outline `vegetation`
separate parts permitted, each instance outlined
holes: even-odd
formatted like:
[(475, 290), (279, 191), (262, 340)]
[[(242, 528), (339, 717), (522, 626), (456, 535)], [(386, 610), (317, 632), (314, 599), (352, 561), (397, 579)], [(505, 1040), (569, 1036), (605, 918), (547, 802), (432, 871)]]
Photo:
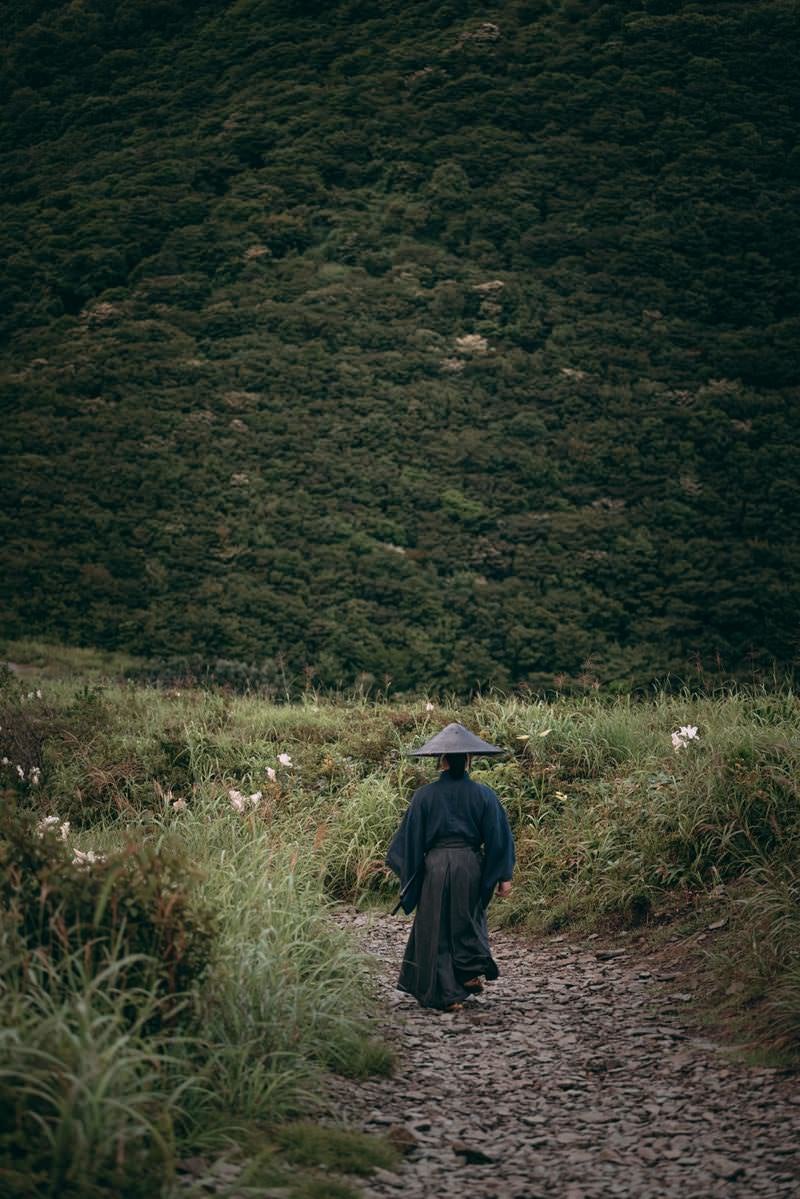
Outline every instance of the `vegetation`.
[[(490, 694), (467, 704), (373, 702), (361, 695), (288, 704), (221, 691), (175, 691), (41, 674), (35, 667), (25, 680), (5, 677), (1, 717), (3, 791), (0, 1004), (4, 1034), (0, 1042), (0, 1179), (8, 1193), (38, 1197), (56, 1182), (66, 1196), (91, 1179), (97, 1195), (153, 1193), (154, 1178), (168, 1190), (177, 1159), (191, 1151), (237, 1155), (252, 1180), (294, 1186), (296, 1196), (348, 1192), (349, 1183), (315, 1179), (310, 1164), (355, 1175), (382, 1163), (387, 1149), (287, 1121), (312, 1111), (324, 1069), (358, 1075), (391, 1067), (387, 1049), (370, 1037), (365, 965), (325, 915), (330, 900), (394, 902), (397, 887), (383, 866), (386, 844), (414, 788), (430, 775), (430, 765), (401, 756), (443, 723), (458, 718), (510, 751), (504, 760), (476, 765), (472, 773), (497, 789), (513, 823), (519, 858), (512, 898), (492, 909), (494, 921), (545, 931), (579, 926), (656, 928), (677, 918), (716, 930), (708, 939), (709, 996), (744, 1021), (751, 1041), (796, 1061), (800, 1053), (800, 839), (798, 701), (794, 693), (730, 688), (712, 696), (658, 692), (647, 699), (584, 697), (541, 702)], [(19, 661), (26, 647), (8, 646)]]
[[(286, 1125), (291, 1116), (317, 1108), (320, 1075), (327, 1070), (357, 1075), (390, 1068), (389, 1052), (370, 1035), (366, 964), (328, 918), (316, 865), (298, 851), (285, 824), (278, 835), (255, 809), (241, 818), (215, 787), (190, 789), (190, 804), (172, 794), (169, 758), (145, 785), (132, 785), (126, 770), (108, 768), (113, 753), (144, 772), (160, 759), (150, 756), (171, 713), (144, 693), (136, 696), (138, 717), (124, 707), (132, 693), (49, 686), (46, 698), (28, 697), (6, 676), (3, 686), (2, 747), (13, 752), (34, 728), (44, 751), (40, 772), (15, 760), (0, 764), (3, 810), (0, 838), (0, 1183), (3, 1195), (36, 1199), (49, 1195), (146, 1197), (171, 1193), (177, 1162), (191, 1152), (239, 1162), (258, 1139), (247, 1170), (259, 1185), (281, 1185), (295, 1199), (326, 1194), (355, 1194), (342, 1180), (323, 1185), (301, 1162), (305, 1125)], [(387, 1156), (388, 1147), (354, 1137), (341, 1146), (335, 1131), (318, 1133), (314, 1144), (332, 1138), (328, 1156), (321, 1150), (311, 1166), (347, 1157), (347, 1171), (368, 1171)], [(198, 697), (208, 720), (214, 700)]]
[(489, 8), (463, 0), (417, 0), (384, 10), (353, 0), (295, 5), (284, 0), (16, 2), (6, 16), (0, 156), (5, 184), (2, 211), (3, 452), (0, 569), (8, 631), (192, 662), (195, 675), (214, 662), (279, 688), (299, 676), (330, 688), (366, 677), (405, 690), (610, 683), (623, 691), (676, 671), (684, 680), (789, 668), (797, 657), (798, 556), (798, 277), (797, 20), (793, 0), (518, 0)]

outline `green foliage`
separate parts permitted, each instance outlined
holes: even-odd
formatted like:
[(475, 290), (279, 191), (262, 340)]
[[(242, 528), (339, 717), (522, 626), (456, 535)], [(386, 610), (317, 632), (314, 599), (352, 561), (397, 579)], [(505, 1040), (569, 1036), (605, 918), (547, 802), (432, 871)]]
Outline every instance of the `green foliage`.
[(797, 19), (792, 0), (763, 0), (757, 5), (619, 0), (600, 5), (527, 3), (502, 7), (494, 35), (479, 4), (413, 4), (374, 13), (341, 1), (296, 12), (290, 4), (86, 4), (17, 4), (8, 22), (0, 157), (5, 184), (0, 223), (4, 420), (0, 576), (8, 631), (153, 656), (160, 675), (293, 695), (310, 681), (329, 690), (371, 675), (372, 686), (471, 693), (485, 685), (625, 690), (673, 675), (691, 683), (793, 667), (798, 599), (797, 379), (800, 312), (796, 116)]
[[(382, 867), (387, 842), (412, 791), (436, 769), (400, 755), (454, 718), (511, 750), (502, 762), (476, 763), (472, 773), (499, 791), (514, 826), (519, 859), (511, 898), (490, 908), (493, 920), (550, 930), (577, 922), (639, 923), (710, 901), (727, 916), (712, 981), (729, 1006), (748, 1013), (763, 1039), (794, 1059), (798, 1044), (798, 700), (790, 690), (729, 689), (713, 697), (663, 692), (648, 699), (591, 695), (549, 703), (491, 694), (468, 705), (372, 702), (362, 689), (333, 703), (310, 692), (299, 705), (213, 692), (86, 685), (30, 672), (25, 682), (3, 678), (2, 757), (31, 743), (44, 760), (41, 783), (17, 776), (15, 761), (3, 767), (0, 894), (0, 1180), (4, 1194), (34, 1199), (53, 1193), (144, 1196), (171, 1182), (176, 1158), (195, 1151), (213, 1155), (267, 1136), (268, 1151), (254, 1159), (243, 1185), (285, 1186), (298, 1196), (348, 1194), (331, 1173), (373, 1168), (385, 1149), (302, 1122), (287, 1131), (279, 1122), (311, 1113), (326, 1069), (356, 1077), (392, 1068), (391, 1052), (373, 1036), (369, 967), (327, 915), (327, 896), (357, 900), (368, 892), (390, 907), (398, 891)], [(51, 782), (82, 740), (89, 771), (94, 750), (104, 763), (108, 739), (121, 736), (118, 713), (126, 713), (129, 750), (143, 770), (136, 805), (83, 804), (65, 841), (55, 829), (36, 835), (40, 819), (66, 810)], [(699, 737), (676, 751), (669, 734), (686, 723), (699, 726)], [(105, 860), (77, 867), (72, 860), (78, 846), (105, 854)], [(249, 797), (243, 812), (231, 805), (231, 787)]]
[(289, 1160), (301, 1165), (314, 1166), (321, 1165), (337, 1172), (362, 1175), (371, 1173), (375, 1168), (391, 1169), (397, 1165), (398, 1153), (389, 1143), (354, 1132), (305, 1122), (295, 1122), (284, 1127), (277, 1133), (277, 1140)]
[(326, 885), (333, 896), (340, 897), (359, 893), (386, 879), (385, 855), (388, 841), (399, 823), (405, 808), (402, 793), (394, 782), (383, 775), (370, 775), (343, 787), (338, 793), (335, 805), (317, 831), (316, 838), (319, 853), (326, 865)]
[[(303, 839), (305, 792), (298, 795), (277, 755), (289, 745), (301, 771), (340, 729), (339, 717), (310, 703), (306, 711), (193, 692), (180, 695), (125, 687), (76, 685), (37, 677), (31, 691), (4, 677), (2, 746), (16, 756), (30, 744), (32, 763), (20, 778), (13, 760), (2, 766), (3, 804), (0, 816), (0, 1024), (0, 1184), (4, 1195), (41, 1199), (55, 1191), (68, 1196), (154, 1195), (171, 1184), (178, 1154), (226, 1151), (269, 1123), (313, 1108), (326, 1069), (357, 1077), (391, 1069), (392, 1052), (371, 1034), (366, 966), (345, 935), (326, 918), (321, 866)], [(73, 802), (76, 823), (69, 829), (62, 818), (69, 805), (58, 788), (74, 766), (77, 745), (86, 774), (104, 773), (108, 746), (123, 738), (143, 777), (136, 803), (105, 804), (85, 792)], [(240, 816), (229, 803), (226, 786), (267, 769), (280, 769), (261, 809)], [(278, 1150), (270, 1181), (298, 1196), (325, 1194), (322, 1177), (296, 1170)], [(189, 778), (200, 780), (180, 797), (173, 787)], [(332, 1179), (329, 1193), (351, 1193)]]
[(140, 1199), (157, 1194), (174, 1169), (176, 1125), (182, 1115), (182, 1094), (187, 1080), (176, 1077), (168, 1043), (147, 1031), (160, 1023), (160, 1003), (145, 991), (130, 989), (128, 958), (112, 957), (101, 970), (92, 970), (80, 948), (57, 964), (42, 954), (15, 955), (4, 938), (0, 960), (0, 1010), (4, 1032), (0, 1045), (0, 1186), (9, 1199), (35, 1199), (56, 1193), (74, 1199), (108, 1199), (120, 1195)]
[[(118, 969), (117, 985), (147, 989), (157, 998), (179, 999), (191, 986), (199, 984), (208, 969), (214, 937), (214, 921), (210, 908), (198, 892), (198, 879), (185, 851), (177, 842), (128, 846), (125, 850), (93, 861), (74, 861), (58, 828), (37, 828), (31, 819), (6, 806), (0, 816), (0, 908), (4, 933), (26, 950), (45, 954), (54, 966), (82, 951), (84, 966), (101, 970), (105, 962), (121, 956), (128, 964)], [(174, 1012), (174, 1002), (169, 1009), (161, 1007), (162, 1018)]]

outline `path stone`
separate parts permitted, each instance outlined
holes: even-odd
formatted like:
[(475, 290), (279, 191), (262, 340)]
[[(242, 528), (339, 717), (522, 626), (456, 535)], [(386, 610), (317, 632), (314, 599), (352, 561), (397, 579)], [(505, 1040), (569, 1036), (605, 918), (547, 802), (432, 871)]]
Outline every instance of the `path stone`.
[(364, 1199), (451, 1199), (565, 1199), (791, 1199), (800, 1195), (800, 1089), (796, 1080), (775, 1070), (733, 1064), (708, 1037), (700, 1037), (679, 1023), (689, 1001), (656, 993), (652, 974), (635, 961), (635, 954), (612, 955), (587, 942), (577, 946), (554, 940), (529, 945), (507, 932), (491, 938), (502, 976), (456, 1014), (441, 1014), (423, 1009), (393, 988), (409, 928), (407, 919), (375, 916), (368, 921), (345, 910), (339, 916), (380, 966), (381, 1033), (396, 1049), (398, 1062), (394, 1077), (356, 1082), (339, 1078), (331, 1080), (333, 1111), (353, 1127), (390, 1136), (405, 1153), (397, 1171), (372, 1177), (363, 1187)]

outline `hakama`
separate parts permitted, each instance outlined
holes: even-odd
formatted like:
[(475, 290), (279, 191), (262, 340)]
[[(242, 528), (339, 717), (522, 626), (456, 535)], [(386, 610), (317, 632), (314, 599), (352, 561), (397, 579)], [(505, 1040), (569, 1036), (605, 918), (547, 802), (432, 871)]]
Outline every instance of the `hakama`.
[(465, 982), (483, 974), (489, 980), (497, 979), (499, 971), (490, 950), (485, 909), (481, 900), (482, 856), (476, 849), (462, 843), (449, 845), (440, 843), (427, 852), (422, 888), (398, 983), (399, 989), (414, 996), (424, 1007), (445, 1008), (469, 997), (475, 992), (464, 987)]

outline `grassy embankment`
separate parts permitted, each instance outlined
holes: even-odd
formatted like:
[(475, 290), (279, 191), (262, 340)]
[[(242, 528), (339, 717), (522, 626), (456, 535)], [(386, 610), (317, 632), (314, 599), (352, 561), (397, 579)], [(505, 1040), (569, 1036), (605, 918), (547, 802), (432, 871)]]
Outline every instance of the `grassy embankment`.
[[(255, 697), (106, 685), (35, 670), (5, 681), (2, 704), (4, 901), (2, 978), (3, 1110), (1, 1179), (14, 1194), (130, 1193), (171, 1176), (176, 1156), (266, 1138), (271, 1150), (259, 1158), (260, 1180), (289, 1177), (299, 1196), (334, 1184), (297, 1171), (285, 1155), (304, 1156), (281, 1122), (310, 1109), (321, 1071), (331, 1068), (355, 1074), (388, 1067), (386, 1051), (369, 1039), (368, 986), (363, 962), (325, 916), (328, 900), (390, 893), (382, 865), (385, 844), (415, 786), (429, 776), (430, 767), (403, 760), (400, 751), (451, 719), (461, 719), (512, 751), (507, 759), (474, 770), (501, 794), (515, 829), (520, 861), (513, 898), (495, 918), (540, 930), (588, 922), (639, 925), (703, 910), (713, 899), (715, 997), (744, 1018), (752, 1036), (793, 1056), (800, 1045), (798, 702), (792, 694), (731, 693), (708, 699), (657, 695), (648, 703), (590, 697), (547, 704), (491, 697), (467, 706), (319, 700), (280, 706)], [(698, 739), (676, 751), (669, 734), (687, 723), (699, 727)], [(57, 827), (38, 837), (30, 828), (52, 815), (71, 824), (65, 840)], [(6, 654), (17, 663), (35, 662), (36, 649), (16, 644)], [(103, 862), (72, 864), (76, 851), (108, 855)], [(358, 1144), (353, 1163), (369, 1168), (370, 1150)]]

